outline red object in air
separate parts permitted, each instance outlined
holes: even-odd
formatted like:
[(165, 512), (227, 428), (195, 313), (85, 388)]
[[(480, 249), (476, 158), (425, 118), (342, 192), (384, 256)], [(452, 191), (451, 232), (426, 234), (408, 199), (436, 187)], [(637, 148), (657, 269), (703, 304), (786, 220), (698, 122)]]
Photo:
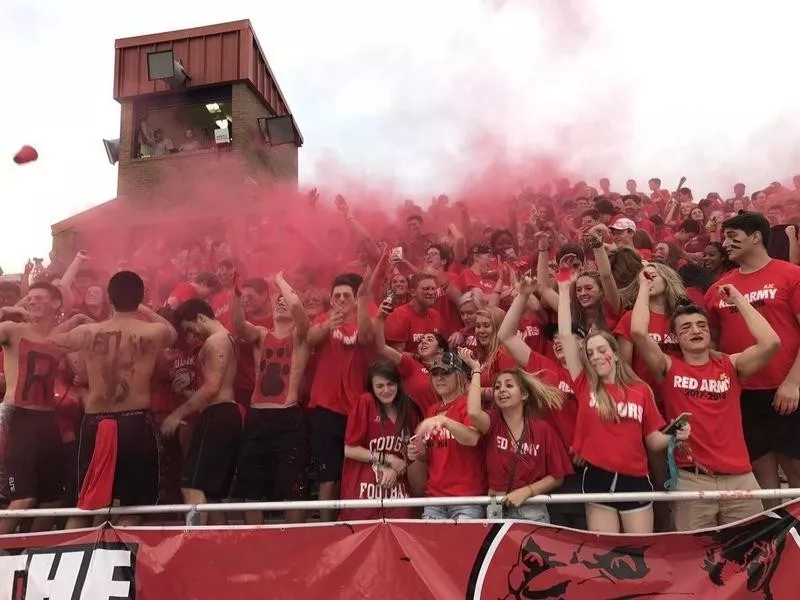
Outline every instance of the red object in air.
[(25, 145), (16, 153), (13, 160), (17, 164), (23, 164), (34, 161), (38, 159), (38, 152), (31, 146)]

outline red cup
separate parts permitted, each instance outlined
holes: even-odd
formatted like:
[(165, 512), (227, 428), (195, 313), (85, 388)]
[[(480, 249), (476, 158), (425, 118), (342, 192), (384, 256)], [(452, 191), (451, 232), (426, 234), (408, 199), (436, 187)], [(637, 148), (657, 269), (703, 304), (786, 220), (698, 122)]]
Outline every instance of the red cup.
[(38, 152), (31, 146), (25, 145), (16, 153), (13, 159), (16, 164), (23, 164), (34, 161), (38, 159)]

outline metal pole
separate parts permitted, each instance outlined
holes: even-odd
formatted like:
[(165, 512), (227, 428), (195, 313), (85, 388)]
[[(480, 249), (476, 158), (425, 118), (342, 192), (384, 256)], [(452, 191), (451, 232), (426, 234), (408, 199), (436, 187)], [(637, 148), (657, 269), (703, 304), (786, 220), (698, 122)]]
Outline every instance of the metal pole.
[[(469, 497), (407, 498), (376, 500), (350, 500), (279, 502), (226, 503), (195, 505), (163, 505), (128, 507), (115, 507), (91, 511), (86, 511), (74, 508), (11, 510), (0, 510), (0, 518), (16, 518), (127, 515), (135, 515), (204, 512), (231, 512), (252, 510), (282, 512), (288, 510), (299, 510), (381, 508), (469, 505), (487, 505), (498, 502), (499, 497), (485, 496)], [(537, 496), (526, 501), (526, 504), (543, 504), (654, 501), (660, 502), (700, 500), (785, 499), (800, 497), (800, 488), (744, 491), (653, 492), (643, 493), (563, 494)]]

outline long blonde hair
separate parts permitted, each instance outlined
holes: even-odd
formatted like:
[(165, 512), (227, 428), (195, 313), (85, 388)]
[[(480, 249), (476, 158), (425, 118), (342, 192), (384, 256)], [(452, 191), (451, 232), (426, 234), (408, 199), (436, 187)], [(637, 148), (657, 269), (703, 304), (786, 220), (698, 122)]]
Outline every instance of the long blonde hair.
[(546, 384), (535, 375), (518, 368), (499, 371), (494, 378), (493, 387), (500, 375), (507, 374), (512, 376), (522, 391), (527, 393), (527, 397), (524, 401), (524, 415), (529, 416), (539, 416), (548, 410), (555, 411), (560, 409), (563, 404), (563, 395), (558, 389)]
[[(665, 288), (663, 295), (665, 306), (665, 313), (668, 318), (673, 314), (678, 305), (679, 300), (686, 297), (686, 289), (679, 274), (674, 269), (663, 263), (652, 262), (645, 265), (642, 270), (647, 267), (652, 267), (665, 282)], [(637, 277), (633, 282), (620, 291), (623, 307), (631, 310), (639, 293), (639, 281)]]
[(582, 357), (584, 361), (584, 369), (592, 392), (595, 398), (597, 411), (604, 420), (615, 422), (619, 422), (619, 414), (617, 410), (616, 403), (606, 389), (604, 383), (588, 360), (587, 347), (590, 339), (599, 336), (607, 341), (613, 353), (617, 358), (615, 367), (613, 383), (626, 394), (626, 388), (630, 388), (633, 384), (642, 382), (630, 366), (621, 359), (619, 345), (614, 335), (607, 331), (600, 330), (589, 334), (586, 338), (583, 348)]
[(496, 357), (502, 346), (501, 345), (497, 334), (506, 312), (496, 307), (480, 308), (476, 313), (476, 320), (480, 317), (486, 318), (492, 323), (493, 335), (488, 347), (482, 348), (479, 344), (476, 337), (476, 348), (487, 357), (480, 362), (484, 366), (489, 367), (493, 364)]

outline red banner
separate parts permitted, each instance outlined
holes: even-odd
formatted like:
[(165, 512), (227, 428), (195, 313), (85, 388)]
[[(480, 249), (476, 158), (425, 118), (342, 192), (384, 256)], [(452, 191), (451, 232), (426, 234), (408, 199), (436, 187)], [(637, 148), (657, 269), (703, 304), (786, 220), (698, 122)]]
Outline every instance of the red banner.
[(798, 573), (800, 569), (799, 502), (719, 531), (643, 536), (604, 536), (523, 522), (471, 522), (467, 523), (404, 521), (282, 527), (249, 527), (220, 529), (146, 528), (116, 529), (109, 526), (93, 530), (0, 537), (0, 600), (80, 599), (85, 600), (233, 600), (257, 598), (286, 599), (483, 599), (490, 600), (565, 599), (596, 600), (641, 598), (682, 599), (734, 599), (793, 600), (798, 598)]

